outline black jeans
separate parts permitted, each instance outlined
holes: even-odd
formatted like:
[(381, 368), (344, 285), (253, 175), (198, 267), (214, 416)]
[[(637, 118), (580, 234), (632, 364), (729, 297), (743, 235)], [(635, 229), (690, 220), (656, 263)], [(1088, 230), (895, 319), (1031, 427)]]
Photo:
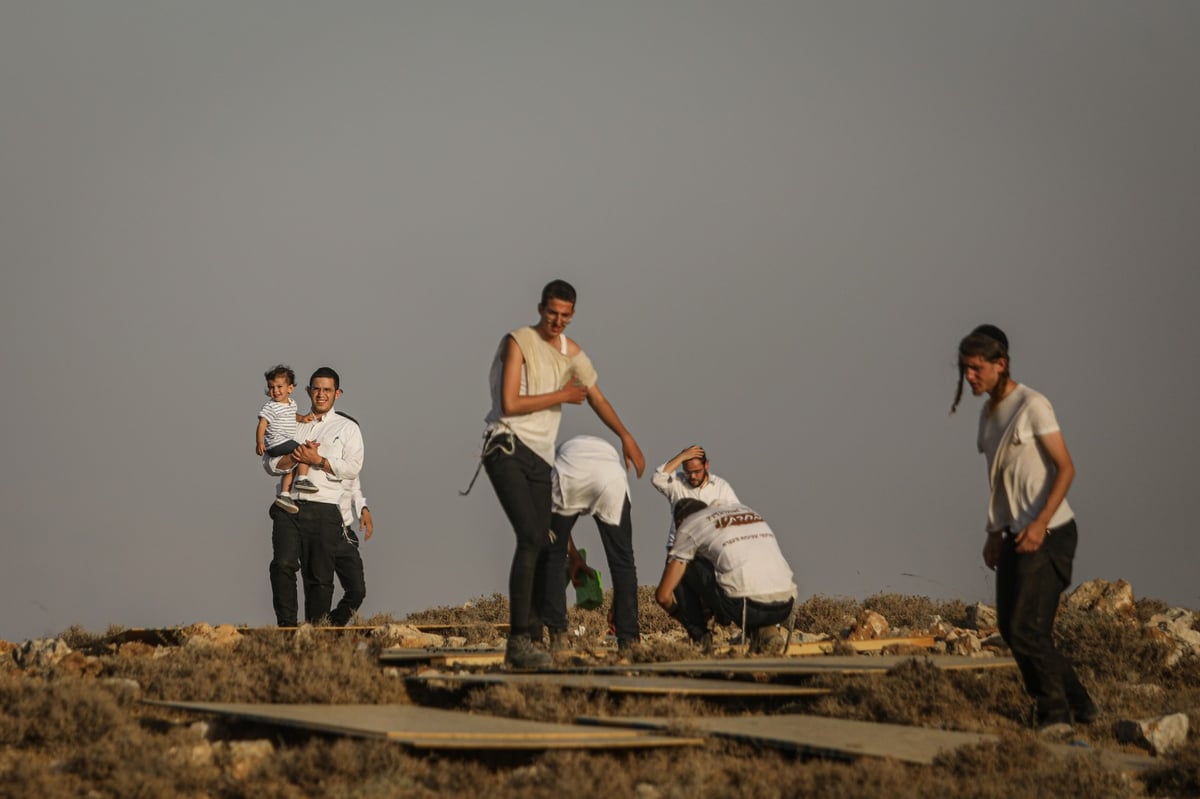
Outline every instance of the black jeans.
[(343, 595), (330, 614), (330, 624), (337, 626), (345, 626), (364, 601), (366, 592), (363, 564), (359, 550), (359, 540), (352, 527), (344, 527), (342, 538), (336, 550), (334, 567), (337, 579), (343, 589)]
[[(509, 574), (510, 635), (534, 635), (540, 640), (542, 625), (540, 613), (544, 602), (545, 573), (551, 514), (551, 466), (513, 435), (506, 433), (497, 437), (505, 440), (503, 448), (493, 448), (484, 458), (484, 467), (516, 536), (516, 546)], [(511, 454), (505, 451), (511, 443)]]
[[(619, 525), (614, 526), (595, 517), (597, 526), (606, 555), (613, 589), (613, 618), (619, 643), (635, 643), (640, 640), (638, 620), (637, 580), (632, 536), (630, 499), (626, 496)], [(547, 627), (553, 632), (563, 631), (567, 628), (566, 593), (564, 581), (567, 559), (567, 543), (578, 515), (566, 516), (552, 514), (551, 529), (555, 534), (555, 540), (549, 547), (545, 576), (544, 597), (544, 617)]]
[(792, 609), (794, 598), (772, 603), (727, 596), (717, 581), (713, 564), (704, 558), (696, 557), (687, 566), (682, 579), (673, 593), (678, 607), (677, 616), (694, 642), (700, 640), (706, 632), (707, 617), (712, 616), (721, 624), (742, 623), (743, 601), (745, 605), (746, 632), (765, 626), (786, 621)]
[(278, 626), (296, 626), (298, 607), (295, 575), (299, 570), (303, 577), (305, 593), (305, 620), (313, 623), (329, 614), (332, 601), (335, 553), (343, 527), (340, 511), (336, 504), (301, 501), (298, 514), (290, 514), (273, 505), (269, 512), (273, 522), (272, 538), (273, 554), (269, 569), (274, 609)]
[(1054, 623), (1061, 593), (1070, 584), (1077, 534), (1076, 521), (1072, 521), (1051, 530), (1037, 551), (1023, 554), (1017, 552), (1014, 536), (1005, 534), (996, 573), (996, 599), (999, 631), (1011, 650), (1021, 672), (1026, 689), (1036, 703), (1036, 716), (1039, 724), (1071, 722), (1070, 710), (1082, 711), (1091, 705), (1090, 696), (1079, 680), (1070, 661), (1055, 648), (1053, 637)]

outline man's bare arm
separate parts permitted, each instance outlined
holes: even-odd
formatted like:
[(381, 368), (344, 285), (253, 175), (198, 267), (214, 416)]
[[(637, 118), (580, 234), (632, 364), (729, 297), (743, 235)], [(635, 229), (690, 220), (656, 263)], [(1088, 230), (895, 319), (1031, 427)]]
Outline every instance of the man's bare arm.
[(682, 579), (687, 567), (687, 563), (676, 560), (668, 560), (666, 564), (655, 595), (656, 602), (669, 614), (673, 614), (676, 606), (674, 591)]
[(1055, 474), (1044, 506), (1036, 518), (1025, 528), (1018, 533), (1015, 539), (1017, 551), (1023, 553), (1033, 552), (1040, 548), (1051, 520), (1065, 499), (1076, 472), (1074, 465), (1061, 432), (1057, 431), (1036, 437), (1036, 441), (1055, 466)]
[(637, 478), (641, 477), (645, 468), (645, 458), (632, 434), (627, 430), (614, 409), (599, 388), (597, 383), (586, 390), (589, 404), (600, 419), (621, 439), (623, 451), (623, 457), (626, 470), (632, 464), (636, 470)]
[(534, 395), (520, 395), (521, 368), (524, 362), (524, 357), (519, 345), (511, 336), (507, 336), (501, 387), (502, 413), (506, 416), (510, 416), (532, 413), (564, 403), (581, 404), (587, 395), (587, 389), (573, 380), (560, 390), (546, 394)]

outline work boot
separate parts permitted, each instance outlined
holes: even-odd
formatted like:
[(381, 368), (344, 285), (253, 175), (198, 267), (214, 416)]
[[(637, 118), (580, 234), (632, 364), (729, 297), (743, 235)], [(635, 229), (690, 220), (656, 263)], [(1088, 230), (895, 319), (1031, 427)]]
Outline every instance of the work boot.
[(510, 669), (533, 670), (547, 668), (552, 665), (552, 659), (549, 653), (536, 649), (528, 635), (510, 635), (506, 643), (505, 663)]
[(770, 656), (782, 655), (786, 647), (783, 633), (779, 629), (777, 625), (765, 625), (752, 631), (750, 638), (751, 645), (750, 652)]
[(550, 633), (550, 638), (549, 649), (552, 654), (569, 652), (573, 648), (567, 631), (551, 631)]

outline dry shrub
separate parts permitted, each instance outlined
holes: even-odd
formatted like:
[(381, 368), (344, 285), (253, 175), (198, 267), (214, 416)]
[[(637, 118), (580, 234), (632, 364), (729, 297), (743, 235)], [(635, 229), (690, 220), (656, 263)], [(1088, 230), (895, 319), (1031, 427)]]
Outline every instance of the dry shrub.
[(1123, 799), (1137, 793), (1137, 787), (1124, 776), (1101, 766), (1096, 758), (1082, 750), (1080, 755), (1063, 758), (1052, 754), (1031, 734), (1005, 736), (998, 742), (963, 747), (952, 753), (939, 755), (934, 762), (934, 775), (949, 777), (954, 785), (953, 795), (965, 799), (1000, 799), (1004, 797), (1027, 797), (1048, 795), (1094, 799)]
[(494, 624), (507, 623), (509, 619), (509, 604), (506, 596), (495, 593), (487, 597), (481, 596), (471, 600), (460, 606), (440, 606), (409, 614), (403, 622), (414, 624), (462, 624), (465, 628), (480, 624)]
[(960, 601), (945, 602), (932, 600), (928, 597), (896, 594), (876, 594), (863, 600), (862, 607), (876, 612), (884, 616), (892, 628), (904, 627), (913, 630), (926, 630), (934, 621), (934, 617), (938, 616), (956, 626), (964, 626), (966, 622), (966, 605)]
[(1157, 599), (1147, 598), (1142, 598), (1135, 601), (1135, 612), (1137, 620), (1144, 625), (1152, 616), (1164, 613), (1171, 608), (1167, 603)]
[(796, 607), (796, 626), (798, 630), (816, 634), (824, 633), (839, 638), (847, 628), (852, 625), (860, 610), (860, 605), (856, 600), (845, 597), (828, 597), (815, 595)]
[(1152, 796), (1189, 797), (1200, 796), (1200, 739), (1193, 733), (1186, 744), (1177, 751), (1163, 757), (1159, 763), (1143, 774), (1142, 779), (1147, 789), (1147, 793)]
[(869, 721), (913, 725), (935, 724), (953, 729), (975, 729), (978, 725), (979, 710), (963, 694), (947, 672), (922, 660), (914, 659), (901, 664), (884, 675), (852, 675), (828, 678), (826, 685), (834, 691), (831, 695), (822, 698), (814, 704), (814, 712), (823, 715)]
[(1086, 674), (1092, 675), (1095, 679), (1131, 682), (1161, 682), (1166, 672), (1166, 661), (1171, 649), (1170, 645), (1150, 637), (1142, 626), (1123, 619), (1095, 612), (1064, 607), (1060, 611), (1056, 624), (1056, 646)]
[(0, 673), (0, 744), (19, 747), (34, 747), (45, 746), (57, 750), (83, 745), (92, 740), (112, 734), (117, 729), (132, 722), (121, 703), (130, 701), (126, 692), (105, 690), (92, 681), (85, 682), (77, 679), (45, 680)]

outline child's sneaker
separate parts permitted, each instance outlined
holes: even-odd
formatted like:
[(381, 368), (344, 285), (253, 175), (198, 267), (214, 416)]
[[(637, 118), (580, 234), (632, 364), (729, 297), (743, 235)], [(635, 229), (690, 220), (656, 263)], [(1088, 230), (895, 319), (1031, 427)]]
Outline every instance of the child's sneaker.
[(293, 485), (293, 490), (305, 493), (316, 493), (320, 490), (312, 481), (305, 477), (296, 480)]
[(298, 505), (294, 502), (290, 496), (285, 495), (281, 495), (276, 497), (274, 504), (289, 513), (298, 515), (299, 509)]

